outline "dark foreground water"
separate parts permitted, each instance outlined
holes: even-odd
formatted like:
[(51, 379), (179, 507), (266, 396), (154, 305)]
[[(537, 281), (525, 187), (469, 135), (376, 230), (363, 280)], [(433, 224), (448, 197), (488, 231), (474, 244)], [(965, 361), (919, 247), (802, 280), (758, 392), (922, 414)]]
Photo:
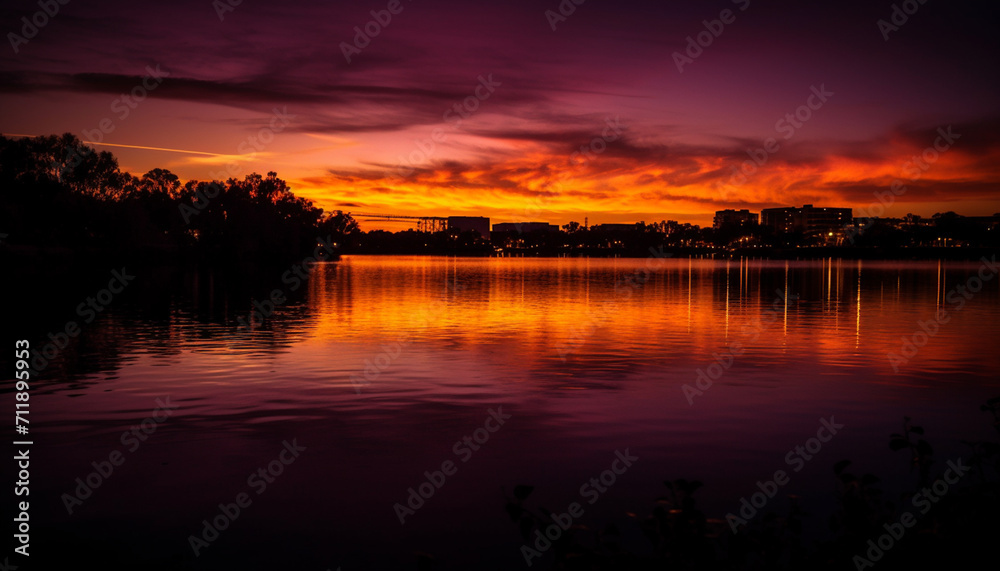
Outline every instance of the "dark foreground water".
[[(9, 339), (27, 337), (37, 350), (69, 321), (78, 322), (81, 334), (47, 360), (32, 386), (31, 557), (34, 570), (56, 555), (83, 568), (178, 569), (414, 569), (421, 552), (442, 569), (526, 569), (521, 535), (503, 507), (515, 484), (535, 486), (527, 504), (562, 513), (579, 503), (575, 523), (595, 530), (614, 522), (626, 547), (639, 554), (651, 548), (637, 528), (666, 490), (663, 480), (699, 479), (698, 506), (711, 518), (722, 519), (781, 469), (789, 477), (763, 511), (784, 512), (789, 493), (801, 498), (807, 537), (823, 538), (835, 503), (832, 465), (848, 458), (854, 471), (877, 474), (889, 496), (915, 487), (907, 451), (890, 452), (889, 438), (910, 415), (934, 447), (935, 473), (970, 450), (961, 440), (997, 440), (989, 417), (978, 406), (1000, 393), (997, 344), (1000, 310), (996, 269), (978, 263), (817, 261), (808, 262), (586, 259), (471, 259), (350, 257), (318, 266), (306, 282), (281, 270), (249, 281), (205, 273), (143, 270), (99, 313), (76, 307), (108, 285), (113, 267), (44, 286), (25, 280), (8, 322)], [(274, 315), (258, 320), (251, 299), (263, 300), (276, 290)], [(220, 506), (243, 502), (237, 517), (220, 517)], [(409, 498), (427, 479), (429, 499)], [(794, 452), (819, 435), (811, 454)], [(530, 568), (548, 568), (548, 552)], [(226, 529), (206, 531), (204, 519)]]

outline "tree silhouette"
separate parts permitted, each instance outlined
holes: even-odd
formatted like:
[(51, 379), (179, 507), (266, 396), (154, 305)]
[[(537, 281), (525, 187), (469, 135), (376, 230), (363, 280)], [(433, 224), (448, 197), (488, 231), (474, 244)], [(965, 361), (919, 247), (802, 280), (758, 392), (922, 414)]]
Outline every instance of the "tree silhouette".
[(171, 254), (194, 253), (203, 258), (251, 261), (308, 254), (315, 246), (318, 237), (330, 236), (338, 242), (359, 231), (355, 220), (340, 211), (326, 213), (308, 200), (294, 195), (289, 185), (272, 171), (263, 176), (254, 172), (241, 180), (182, 182), (176, 174), (157, 167), (138, 178), (120, 169), (112, 153), (94, 151), (70, 133), (59, 136), (12, 139), (0, 136), (0, 222), (16, 246), (32, 248), (56, 248), (74, 251), (138, 251)]

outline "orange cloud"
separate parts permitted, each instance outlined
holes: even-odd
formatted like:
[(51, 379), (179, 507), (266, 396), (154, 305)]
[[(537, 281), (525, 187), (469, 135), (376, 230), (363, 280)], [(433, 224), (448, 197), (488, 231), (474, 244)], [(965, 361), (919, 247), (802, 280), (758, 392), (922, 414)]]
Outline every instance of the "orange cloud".
[(930, 216), (928, 209), (944, 209), (948, 202), (984, 200), (1000, 211), (994, 188), (999, 181), (1000, 148), (963, 148), (959, 141), (914, 178), (913, 161), (934, 138), (907, 136), (865, 145), (793, 146), (775, 153), (739, 185), (730, 185), (731, 173), (750, 157), (741, 153), (699, 148), (615, 146), (591, 160), (573, 163), (566, 154), (543, 148), (486, 162), (443, 161), (414, 168), (407, 178), (391, 177), (388, 170), (359, 169), (294, 180), (296, 190), (325, 208), (434, 216), (458, 215), (487, 215), (495, 221), (530, 218), (558, 223), (590, 217), (591, 223), (606, 221), (656, 221), (667, 218), (707, 223), (715, 210), (725, 208), (761, 208), (808, 203), (864, 209), (875, 201), (875, 193), (887, 190), (896, 178), (907, 184), (907, 192), (897, 198), (898, 205), (885, 216), (899, 216), (912, 211)]

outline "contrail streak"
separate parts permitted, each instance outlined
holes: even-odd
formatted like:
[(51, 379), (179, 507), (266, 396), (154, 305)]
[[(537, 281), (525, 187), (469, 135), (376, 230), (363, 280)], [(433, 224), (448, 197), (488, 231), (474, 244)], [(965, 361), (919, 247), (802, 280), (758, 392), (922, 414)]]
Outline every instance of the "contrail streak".
[[(229, 157), (235, 155), (222, 154), (199, 151), (165, 148), (145, 146), (94, 142), (83, 140), (81, 142), (85, 144), (117, 147), (124, 148), (170, 152), (211, 156), (220, 157)], [(41, 135), (3, 134), (3, 136), (14, 137), (24, 137), (33, 138), (38, 137)]]

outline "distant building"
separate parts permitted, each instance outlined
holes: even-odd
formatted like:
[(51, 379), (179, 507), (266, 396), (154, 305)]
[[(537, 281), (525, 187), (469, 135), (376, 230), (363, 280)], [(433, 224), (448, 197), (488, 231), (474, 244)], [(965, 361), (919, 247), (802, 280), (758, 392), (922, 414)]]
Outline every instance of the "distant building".
[(452, 216), (447, 218), (447, 224), (449, 229), (457, 229), (463, 232), (468, 231), (477, 231), (484, 238), (489, 239), (490, 233), (490, 219), (487, 217), (474, 217)]
[(641, 223), (624, 224), (614, 223), (607, 223), (605, 224), (596, 224), (591, 227), (591, 230), (597, 232), (630, 232), (638, 230), (644, 227)]
[(740, 227), (752, 224), (757, 224), (758, 220), (758, 214), (752, 213), (746, 209), (739, 210), (728, 209), (715, 212), (713, 227), (718, 230), (724, 226), (735, 226)]
[(785, 207), (781, 208), (775, 208), (763, 209), (761, 212), (761, 225), (771, 229), (778, 233), (788, 233), (795, 230), (795, 217), (798, 209), (794, 207)]
[(854, 224), (852, 208), (817, 208), (809, 203), (800, 208), (791, 207), (763, 209), (761, 213), (761, 224), (779, 233), (801, 232), (807, 236), (828, 235), (832, 232), (838, 235), (843, 232), (845, 226)]
[[(683, 225), (674, 220), (666, 220), (658, 223), (654, 223), (651, 225), (655, 231), (669, 235), (679, 231), (683, 228)], [(686, 225), (690, 227), (690, 224)]]
[(498, 223), (493, 225), (493, 232), (508, 232), (527, 233), (539, 231), (548, 232), (555, 232), (560, 230), (559, 226), (545, 222), (524, 222), (520, 223)]

